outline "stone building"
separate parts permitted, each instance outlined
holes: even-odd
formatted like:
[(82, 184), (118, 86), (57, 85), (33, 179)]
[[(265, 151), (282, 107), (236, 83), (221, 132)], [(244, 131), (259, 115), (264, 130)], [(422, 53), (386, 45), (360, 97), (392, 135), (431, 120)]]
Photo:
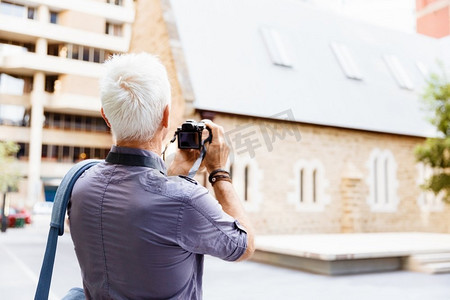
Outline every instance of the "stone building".
[[(436, 69), (436, 59), (450, 64), (449, 38), (436, 39), (422, 35), (406, 34), (347, 19), (306, 6), (300, 1), (212, 0), (186, 1), (153, 0), (136, 2), (136, 20), (134, 24), (130, 51), (147, 51), (158, 54), (168, 68), (174, 93), (172, 127), (189, 118), (209, 118), (224, 126), (233, 152), (230, 164), (234, 184), (260, 234), (411, 231), (450, 232), (449, 208), (436, 196), (422, 190), (419, 185), (432, 173), (429, 169), (417, 163), (414, 156), (414, 147), (436, 132), (427, 122), (420, 98), (427, 76)], [(200, 173), (196, 179), (206, 184), (206, 177)]]

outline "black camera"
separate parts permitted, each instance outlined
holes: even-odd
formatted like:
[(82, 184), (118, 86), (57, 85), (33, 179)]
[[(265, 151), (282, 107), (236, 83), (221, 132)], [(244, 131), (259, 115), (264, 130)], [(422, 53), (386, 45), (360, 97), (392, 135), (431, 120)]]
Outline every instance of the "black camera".
[(205, 129), (209, 131), (209, 137), (204, 141), (211, 141), (212, 137), (211, 130), (206, 126), (204, 122), (197, 122), (193, 120), (186, 120), (177, 130), (174, 135), (178, 137), (178, 148), (183, 149), (201, 149), (204, 143), (202, 140), (202, 134)]

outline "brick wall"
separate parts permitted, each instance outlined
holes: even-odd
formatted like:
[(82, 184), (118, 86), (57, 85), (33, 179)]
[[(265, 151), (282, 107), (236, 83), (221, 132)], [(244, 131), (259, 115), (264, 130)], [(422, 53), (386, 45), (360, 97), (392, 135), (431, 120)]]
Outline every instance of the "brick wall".
[[(259, 234), (358, 232), (417, 231), (450, 232), (450, 222), (448, 218), (450, 209), (447, 205), (441, 212), (423, 212), (416, 202), (422, 191), (417, 183), (418, 172), (413, 151), (417, 144), (423, 142), (423, 138), (360, 131), (277, 121), (271, 121), (248, 117), (241, 117), (219, 114), (214, 120), (225, 127), (225, 131), (229, 133), (249, 123), (257, 134), (261, 124), (278, 125), (279, 132), (286, 131), (285, 137), (275, 139), (272, 151), (267, 150), (264, 140), (260, 136), (254, 135), (255, 139), (259, 138), (261, 146), (255, 150), (255, 156), (250, 159), (248, 151), (240, 154), (234, 153), (237, 162), (253, 160), (257, 162), (259, 175), (253, 180), (258, 180), (258, 193), (262, 198), (257, 209), (250, 207), (249, 211)], [(368, 204), (369, 187), (367, 180), (369, 173), (368, 162), (370, 154), (375, 148), (391, 150), (397, 165), (396, 178), (398, 182), (397, 194), (399, 201), (397, 208), (394, 212), (373, 212)], [(293, 166), (297, 160), (316, 160), (321, 162), (324, 168), (324, 179), (327, 183), (323, 190), (330, 201), (322, 209), (301, 211), (289, 198), (295, 191), (297, 182), (292, 180), (296, 171)], [(302, 138), (299, 142), (287, 132), (295, 128), (301, 132)], [(236, 142), (232, 140), (232, 145), (236, 148)], [(243, 183), (234, 181), (238, 185)], [(251, 202), (259, 199), (250, 199)]]

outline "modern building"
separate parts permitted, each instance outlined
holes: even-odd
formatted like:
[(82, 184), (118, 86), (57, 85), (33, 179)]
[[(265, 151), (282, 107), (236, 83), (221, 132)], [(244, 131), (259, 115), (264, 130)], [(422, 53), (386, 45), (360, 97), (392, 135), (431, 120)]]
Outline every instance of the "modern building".
[(101, 118), (98, 80), (103, 71), (102, 63), (110, 54), (128, 52), (131, 38), (131, 27), (134, 20), (134, 4), (132, 0), (109, 0), (105, 1), (87, 0), (72, 1), (44, 0), (22, 0), (6, 1), (0, 0), (0, 140), (11, 140), (21, 144), (21, 149), (18, 155), (22, 174), (24, 178), (19, 195), (15, 195), (19, 206), (26, 205), (31, 207), (36, 201), (51, 200), (59, 180), (76, 161), (87, 158), (103, 158), (108, 151), (112, 141), (109, 130)]
[(416, 0), (417, 29), (417, 33), (423, 34), (437, 38), (445, 37), (450, 35), (450, 2), (446, 0)]
[[(169, 71), (175, 93), (173, 110), (178, 114), (178, 124), (187, 118), (209, 118), (224, 126), (233, 154), (230, 164), (234, 185), (260, 234), (417, 231), (450, 232), (449, 207), (442, 202), (441, 198), (421, 189), (420, 185), (433, 171), (415, 161), (414, 148), (436, 132), (427, 120), (427, 113), (420, 98), (430, 72), (439, 71), (436, 59), (450, 65), (450, 37), (438, 39), (419, 34), (408, 34), (341, 17), (294, 0), (231, 0), (227, 1), (215, 0), (182, 1), (178, 0), (137, 1), (136, 19), (133, 30), (132, 48), (156, 53), (161, 56)], [(205, 176), (201, 174), (197, 179), (206, 184)]]

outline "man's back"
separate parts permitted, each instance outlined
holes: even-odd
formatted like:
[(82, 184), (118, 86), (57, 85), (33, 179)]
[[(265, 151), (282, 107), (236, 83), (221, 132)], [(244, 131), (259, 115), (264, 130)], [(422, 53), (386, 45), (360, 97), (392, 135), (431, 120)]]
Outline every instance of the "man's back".
[(113, 147), (112, 152), (146, 156), (151, 157), (159, 167), (155, 169), (139, 166), (129, 166), (101, 163), (87, 171), (77, 182), (74, 188), (69, 209), (72, 237), (82, 272), (85, 292), (88, 298), (99, 299), (170, 299), (200, 299), (202, 294), (201, 287), (203, 264), (203, 254), (210, 254), (231, 261), (238, 259), (245, 251), (247, 244), (246, 233), (233, 218), (223, 212), (215, 199), (210, 196), (207, 190), (196, 183), (180, 177), (168, 177), (164, 175), (165, 168), (159, 157), (147, 151), (129, 148)]

